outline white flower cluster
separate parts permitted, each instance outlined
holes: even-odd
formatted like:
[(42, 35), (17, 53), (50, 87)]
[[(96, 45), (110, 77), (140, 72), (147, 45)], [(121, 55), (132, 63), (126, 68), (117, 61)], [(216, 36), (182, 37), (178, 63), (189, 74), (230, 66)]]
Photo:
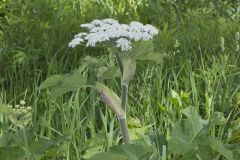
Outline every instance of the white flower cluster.
[(9, 115), (9, 119), (15, 126), (19, 127), (23, 127), (27, 125), (31, 122), (32, 116), (32, 108), (33, 107), (24, 105), (26, 104), (25, 100), (20, 100), (20, 103), (15, 105), (16, 106), (8, 105), (7, 106), (10, 110), (11, 111)]
[(20, 103), (15, 105), (16, 106), (8, 105), (6, 106), (10, 108), (11, 108), (12, 112), (15, 114), (27, 114), (27, 113), (32, 111), (32, 107), (30, 106), (25, 106), (26, 103), (25, 100), (20, 100)]
[(87, 46), (91, 46), (93, 47), (98, 43), (104, 42), (106, 41), (113, 40), (116, 42), (116, 46), (122, 50), (123, 51), (127, 51), (131, 49), (132, 48), (131, 43), (132, 40), (137, 41), (143, 40), (145, 41), (153, 38), (153, 36), (158, 34), (158, 30), (154, 27), (152, 25), (146, 24), (148, 25), (143, 25), (142, 23), (133, 21), (129, 25), (125, 24), (119, 24), (117, 20), (111, 19), (105, 19), (101, 20), (94, 20), (91, 22), (86, 24), (82, 24), (81, 27), (89, 29), (89, 33), (87, 33), (83, 32), (76, 35), (75, 36), (73, 40), (69, 43), (69, 46), (74, 48), (77, 45), (81, 44), (81, 43), (86, 41), (87, 42)]

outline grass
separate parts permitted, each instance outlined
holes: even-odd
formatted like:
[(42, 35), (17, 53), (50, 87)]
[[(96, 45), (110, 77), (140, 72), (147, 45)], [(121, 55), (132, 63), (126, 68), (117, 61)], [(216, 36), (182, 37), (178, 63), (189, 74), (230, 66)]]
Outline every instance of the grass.
[[(239, 143), (239, 99), (240, 87), (239, 83), (240, 73), (240, 52), (236, 50), (236, 44), (240, 42), (235, 36), (239, 29), (239, 21), (237, 12), (229, 15), (222, 9), (228, 4), (212, 2), (214, 6), (200, 2), (196, 5), (189, 3), (174, 2), (169, 3), (161, 1), (157, 2), (150, 0), (148, 7), (143, 0), (133, 10), (127, 0), (114, 5), (109, 1), (89, 2), (73, 0), (69, 1), (27, 1), (23, 4), (19, 1), (7, 1), (0, 13), (0, 31), (4, 34), (0, 34), (0, 48), (4, 48), (0, 53), (0, 108), (6, 104), (16, 106), (23, 98), (32, 109), (32, 119), (30, 124), (24, 128), (17, 128), (8, 118), (8, 112), (0, 109), (0, 131), (1, 135), (0, 142), (0, 147), (16, 147), (15, 154), (19, 149), (27, 159), (58, 159), (63, 158), (68, 160), (88, 158), (98, 152), (107, 151), (113, 146), (122, 143), (121, 134), (114, 114), (107, 109), (99, 99), (98, 95), (95, 91), (85, 90), (78, 90), (65, 94), (60, 97), (54, 98), (49, 90), (39, 90), (40, 83), (51, 75), (68, 73), (75, 69), (85, 62), (84, 57), (88, 55), (98, 58), (102, 55), (106, 57), (105, 66), (111, 66), (115, 63), (112, 57), (105, 48), (92, 49), (81, 46), (76, 49), (67, 48), (67, 44), (78, 29), (79, 24), (83, 23), (96, 18), (112, 17), (126, 23), (133, 20), (139, 20), (145, 23), (152, 23), (162, 31), (154, 41), (155, 49), (166, 56), (161, 63), (143, 62), (138, 63), (136, 74), (129, 86), (129, 117), (133, 117), (134, 125), (130, 128), (131, 136), (135, 136), (134, 143), (147, 143), (146, 136), (156, 131), (164, 135), (169, 139), (172, 135), (172, 130), (178, 121), (185, 118), (183, 110), (189, 106), (194, 106), (201, 117), (206, 120), (210, 120), (217, 115), (225, 118), (223, 124), (210, 127), (209, 134), (227, 144)], [(120, 91), (118, 79), (104, 81), (115, 91)], [(178, 156), (167, 149), (167, 159), (184, 159), (184, 157)], [(83, 73), (89, 77), (89, 81), (96, 79), (95, 70), (90, 70)], [(104, 6), (104, 10), (96, 11), (92, 6), (100, 4)], [(22, 142), (21, 137), (23, 132), (27, 132), (26, 138), (30, 142)], [(224, 37), (224, 52), (221, 47), (221, 37)], [(180, 44), (177, 48), (173, 47), (177, 39)], [(158, 153), (162, 155), (162, 149), (158, 147)], [(223, 159), (223, 155), (218, 154), (218, 159)], [(35, 15), (29, 11), (36, 9)], [(233, 4), (229, 3), (227, 8), (231, 8)], [(10, 149), (6, 155), (11, 155), (12, 153)], [(30, 150), (28, 145), (35, 146)], [(0, 149), (1, 158), (4, 152)], [(187, 6), (189, 11), (184, 10)]]

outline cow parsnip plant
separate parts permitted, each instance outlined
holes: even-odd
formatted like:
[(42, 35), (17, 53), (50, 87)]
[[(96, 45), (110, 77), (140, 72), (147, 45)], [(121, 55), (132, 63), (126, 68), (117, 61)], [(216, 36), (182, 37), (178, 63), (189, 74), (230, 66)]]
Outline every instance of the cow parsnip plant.
[(126, 118), (126, 109), (127, 103), (128, 89), (128, 85), (133, 76), (135, 72), (136, 66), (136, 61), (130, 58), (122, 58), (119, 54), (118, 49), (120, 49), (121, 54), (125, 54), (132, 49), (132, 41), (147, 41), (151, 39), (158, 34), (158, 30), (150, 24), (144, 25), (139, 22), (131, 22), (129, 25), (125, 24), (121, 24), (117, 21), (113, 19), (104, 19), (102, 20), (94, 20), (91, 22), (86, 24), (82, 24), (81, 27), (87, 28), (90, 32), (82, 32), (76, 35), (75, 37), (69, 44), (70, 47), (74, 47), (82, 43), (86, 42), (86, 45), (89, 46), (94, 47), (99, 44), (100, 45), (105, 43), (115, 54), (117, 62), (121, 72), (121, 99), (112, 91), (104, 85), (98, 82), (95, 84), (95, 88), (97, 89), (100, 94), (101, 98), (107, 105), (111, 107), (112, 111), (115, 112), (118, 118), (121, 128), (124, 142), (127, 144), (131, 143), (129, 136)]
[[(116, 114), (121, 127), (122, 134), (124, 143), (127, 144), (131, 143), (128, 130), (126, 113), (127, 113), (128, 86), (135, 73), (136, 67), (136, 60), (161, 60), (161, 54), (153, 52), (153, 45), (151, 40), (154, 36), (158, 34), (158, 30), (153, 26), (148, 24), (144, 25), (139, 22), (132, 22), (128, 25), (129, 24), (121, 24), (117, 21), (113, 19), (104, 19), (102, 20), (94, 20), (91, 22), (86, 24), (82, 24), (81, 27), (86, 28), (89, 32), (82, 32), (76, 35), (73, 40), (69, 43), (69, 47), (75, 47), (80, 44), (85, 45), (89, 47), (94, 47), (98, 45), (102, 45), (110, 50), (110, 52), (114, 54), (117, 63), (121, 74), (121, 97), (120, 97), (104, 84), (97, 81), (93, 83), (95, 84), (86, 85), (86, 83), (82, 83), (81, 85), (75, 84), (76, 88), (80, 87), (90, 87), (96, 89), (99, 93), (102, 101), (109, 106), (110, 109)], [(53, 87), (58, 93), (59, 83), (55, 83), (62, 78), (71, 83), (72, 79), (78, 77), (78, 76), (73, 76), (79, 74), (81, 71), (69, 76), (73, 78), (65, 78), (57, 76), (53, 76), (48, 79), (42, 84), (40, 88)], [(66, 85), (66, 83), (61, 83), (63, 84), (64, 92), (60, 89), (60, 94), (74, 89), (72, 83), (70, 88), (66, 90), (66, 88), (70, 85)], [(78, 81), (76, 78), (76, 84)]]

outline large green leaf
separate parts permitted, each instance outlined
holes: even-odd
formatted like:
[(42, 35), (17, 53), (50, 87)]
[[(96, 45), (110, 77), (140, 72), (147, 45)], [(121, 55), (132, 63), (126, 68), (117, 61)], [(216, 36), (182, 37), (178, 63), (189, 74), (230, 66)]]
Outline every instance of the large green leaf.
[(78, 89), (84, 86), (87, 82), (87, 78), (85, 77), (77, 70), (70, 74), (58, 75), (54, 75), (48, 78), (42, 83), (41, 84), (39, 88), (40, 89), (50, 88), (52, 92), (53, 96), (59, 96), (67, 92), (72, 91), (76, 89)]
[(109, 151), (111, 153), (113, 153), (126, 156), (130, 160), (149, 160), (150, 155), (151, 157), (152, 151), (152, 147), (144, 145), (126, 144), (128, 145), (120, 145), (111, 147)]
[(119, 145), (111, 147), (109, 151), (106, 153), (99, 153), (90, 158), (89, 160), (102, 160), (100, 159), (107, 160), (149, 160), (149, 159), (152, 154), (152, 147), (148, 146), (131, 144), (126, 144), (128, 145)]
[(212, 116), (211, 117), (210, 124), (209, 122), (209, 127), (216, 125), (224, 125), (226, 122), (226, 118), (225, 118), (223, 113), (219, 112), (213, 112)]
[(122, 155), (110, 153), (106, 152), (107, 153), (98, 153), (91, 157), (89, 160), (129, 160), (127, 157)]
[(168, 147), (168, 143), (166, 137), (166, 136), (161, 134), (156, 131), (155, 131), (149, 135), (151, 141), (156, 147), (161, 154), (162, 154), (163, 148), (163, 146)]
[(196, 108), (192, 107), (189, 107), (185, 109), (184, 108), (183, 113), (190, 119), (184, 119), (177, 122), (173, 128), (172, 135), (172, 136), (169, 142), (169, 151), (170, 149), (173, 153), (180, 154), (185, 154), (193, 150), (196, 146), (193, 142), (195, 141), (194, 140), (202, 128), (200, 121), (200, 118), (197, 113)]
[(197, 109), (194, 107), (189, 107), (183, 110), (184, 115), (189, 119), (182, 119), (177, 122), (173, 128), (172, 135), (169, 141), (169, 150), (173, 153), (184, 156), (182, 158), (182, 159), (187, 160), (199, 158), (202, 159), (210, 160), (217, 156), (217, 153), (220, 154), (229, 160), (233, 160), (233, 152), (226, 147), (221, 141), (209, 135), (208, 132), (209, 127), (212, 122), (208, 122), (208, 125), (203, 125), (202, 120), (198, 114)]
[(229, 160), (233, 160), (233, 155), (232, 151), (228, 150), (224, 144), (219, 140), (215, 138), (214, 138), (210, 139), (210, 140), (212, 148), (218, 152), (222, 155)]
[(185, 154), (191, 152), (196, 146), (197, 145), (193, 144), (193, 141), (197, 133), (194, 132), (194, 129), (192, 124), (190, 120), (182, 120), (178, 122), (177, 122), (173, 128), (171, 139), (169, 141), (169, 150), (174, 153), (177, 154)]
[(49, 77), (45, 80), (45, 81), (41, 83), (39, 89), (43, 89), (56, 86), (61, 84), (61, 81), (64, 79), (64, 75), (53, 75)]
[(211, 146), (201, 146), (203, 147), (199, 147), (194, 156), (195, 157), (199, 157), (203, 160), (213, 160), (215, 158), (216, 154), (212, 149)]
[(91, 138), (89, 139), (85, 142), (86, 147), (85, 154), (84, 152), (83, 158), (86, 159), (91, 157), (97, 153), (102, 152), (104, 148), (103, 144), (104, 144), (106, 139), (105, 138), (105, 134), (104, 134), (100, 132), (96, 134)]
[(100, 75), (102, 79), (110, 79), (120, 77), (121, 75), (119, 68), (117, 66), (114, 66), (110, 67), (101, 67), (98, 69), (99, 73), (101, 69), (101, 73)]
[(191, 121), (191, 127), (193, 136), (196, 136), (203, 127), (201, 123), (201, 117), (199, 115), (196, 107), (191, 106), (189, 107), (188, 107), (183, 110), (183, 114)]
[(129, 84), (129, 83), (133, 77), (135, 73), (136, 67), (136, 60), (129, 58), (122, 58), (123, 69), (122, 82), (124, 84)]
[(52, 94), (55, 96), (59, 96), (67, 92), (72, 91), (78, 89), (82, 87), (84, 87), (84, 86), (87, 82), (87, 81), (86, 77), (85, 77), (79, 73), (75, 72), (77, 73), (70, 74), (66, 74), (63, 79), (61, 84), (53, 87), (52, 90)]
[(143, 41), (139, 42), (134, 45), (132, 50), (131, 50), (127, 53), (121, 56), (126, 57), (136, 60), (151, 60), (159, 63), (160, 62), (162, 61), (163, 57), (165, 57), (165, 55), (154, 51), (154, 48), (153, 41)]

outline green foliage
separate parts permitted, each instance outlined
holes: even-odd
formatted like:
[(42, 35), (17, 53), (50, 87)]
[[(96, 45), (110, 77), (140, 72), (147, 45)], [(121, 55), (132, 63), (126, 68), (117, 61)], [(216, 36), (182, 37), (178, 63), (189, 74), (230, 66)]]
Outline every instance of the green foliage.
[(127, 60), (127, 58), (123, 58), (122, 60), (123, 66), (123, 71), (122, 80), (122, 84), (129, 84), (130, 80), (131, 81), (135, 74), (136, 66), (136, 61), (132, 59), (128, 58)]
[(0, 150), (0, 154), (2, 159), (6, 159), (11, 160), (19, 159), (24, 156), (23, 151), (20, 147), (4, 147), (6, 148), (1, 147)]
[(12, 133), (7, 135), (6, 133), (0, 136), (0, 152), (1, 158), (12, 159), (19, 159), (24, 157), (27, 158), (31, 158), (44, 155), (45, 153), (51, 149), (56, 148), (58, 144), (66, 140), (66, 137), (62, 136), (57, 138), (53, 138), (51, 139), (42, 137), (42, 138), (35, 139), (34, 136), (33, 129), (31, 128), (22, 128), (17, 132), (13, 134)]
[(75, 72), (71, 74), (59, 75), (54, 75), (45, 80), (40, 86), (39, 88), (42, 89), (46, 88), (50, 88), (52, 91), (53, 96), (59, 96), (67, 92), (71, 91), (84, 87), (87, 82), (87, 80), (79, 71), (75, 71)]
[(218, 117), (213, 117), (213, 119), (209, 121), (205, 121), (200, 118), (196, 110), (197, 109), (193, 107), (189, 107), (185, 109), (184, 108), (183, 112), (187, 119), (182, 119), (177, 122), (178, 123), (174, 125), (171, 139), (169, 141), (169, 150), (174, 153), (178, 155), (184, 156), (180, 159), (195, 159), (199, 158), (204, 159), (214, 159), (214, 157), (218, 157), (218, 153), (219, 154), (230, 160), (235, 160), (234, 155), (235, 153), (231, 150), (229, 150), (225, 144), (216, 138), (209, 135), (209, 128), (210, 126), (218, 124)]
[[(239, 96), (240, 91), (239, 80), (240, 75), (239, 48), (240, 42), (236, 35), (239, 31), (239, 0), (206, 1), (188, 0), (177, 1), (173, 0), (117, 0), (113, 1), (107, 0), (47, 0), (43, 1), (35, 0), (1, 0), (0, 5), (0, 159), (68, 159), (85, 159), (95, 154), (95, 159), (136, 159), (141, 153), (148, 153), (146, 159), (207, 159), (240, 159), (239, 143), (240, 137), (239, 107), (240, 103)], [(132, 21), (139, 21), (145, 24), (152, 24), (160, 30), (159, 35), (153, 41), (134, 43), (133, 51), (119, 56), (129, 60), (125, 68), (126, 82), (132, 81), (129, 87), (129, 117), (129, 126), (134, 145), (121, 147), (121, 133), (114, 114), (104, 107), (103, 108), (96, 90), (91, 90), (85, 86), (93, 87), (96, 81), (106, 85), (117, 93), (119, 89), (121, 73), (114, 60), (115, 54), (103, 47), (92, 48), (83, 46), (72, 49), (67, 47), (68, 41), (79, 31), (79, 25), (97, 18), (110, 18), (118, 19), (122, 23), (128, 23)], [(22, 99), (26, 100), (27, 105), (32, 105), (31, 118), (24, 130), (16, 125), (21, 121), (9, 117), (12, 113), (8, 105), (15, 106)], [(115, 149), (111, 149), (111, 145), (117, 145)]]
[(128, 54), (123, 55), (123, 57), (127, 57), (135, 60), (150, 60), (160, 63), (165, 55), (159, 53), (155, 51), (154, 50), (154, 45), (152, 41), (148, 41), (146, 42), (142, 41), (142, 42), (137, 43), (132, 47), (134, 48), (127, 53)]
[(151, 155), (151, 151), (152, 153), (151, 147), (147, 146), (137, 145), (132, 144), (128, 145), (122, 145), (111, 147), (109, 151), (105, 153), (99, 153), (90, 158), (89, 160), (92, 160), (99, 159), (99, 157), (102, 158), (104, 157), (107, 160), (115, 159), (124, 160), (131, 160), (129, 159), (136, 160), (148, 160)]

